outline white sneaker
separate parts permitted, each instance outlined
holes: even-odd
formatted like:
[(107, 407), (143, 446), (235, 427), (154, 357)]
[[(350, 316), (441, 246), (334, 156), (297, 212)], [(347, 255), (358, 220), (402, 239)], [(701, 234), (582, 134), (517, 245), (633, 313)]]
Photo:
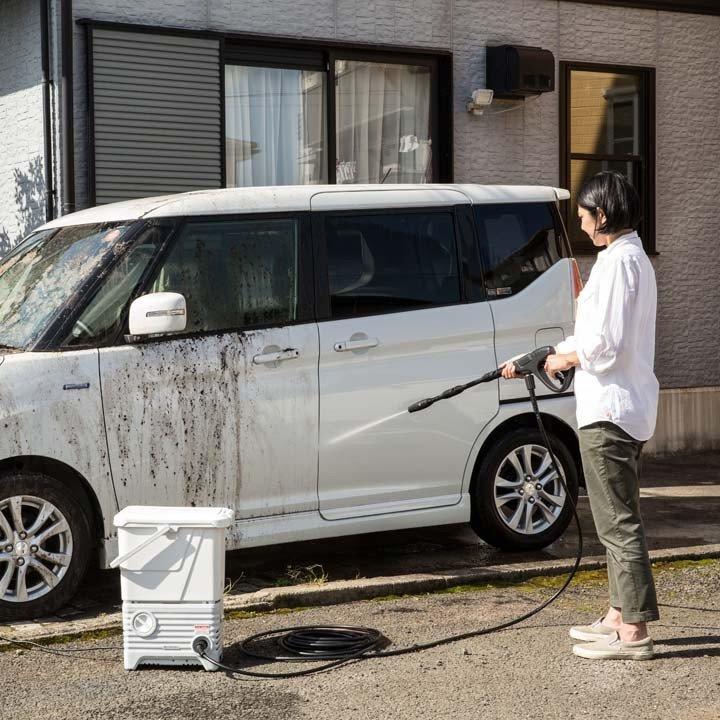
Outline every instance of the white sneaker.
[(608, 637), (615, 632), (615, 629), (602, 624), (604, 617), (601, 617), (591, 624), (583, 626), (572, 626), (569, 632), (570, 637), (577, 640), (588, 641), (594, 641)]
[(573, 645), (573, 653), (578, 656), (589, 659), (614, 660), (648, 660), (654, 658), (654, 650), (652, 638), (648, 637), (640, 641), (628, 642), (621, 641), (617, 632), (613, 632), (610, 636), (585, 644)]

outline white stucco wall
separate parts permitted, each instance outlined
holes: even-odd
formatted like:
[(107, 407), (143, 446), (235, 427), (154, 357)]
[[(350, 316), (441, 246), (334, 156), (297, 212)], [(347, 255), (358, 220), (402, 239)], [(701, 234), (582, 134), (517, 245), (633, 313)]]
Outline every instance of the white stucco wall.
[[(720, 338), (714, 328), (720, 308), (720, 260), (714, 246), (720, 233), (720, 215), (716, 212), (712, 195), (720, 182), (720, 85), (715, 74), (720, 64), (720, 17), (600, 6), (551, 0), (282, 0), (206, 0), (165, 0), (153, 4), (144, 0), (74, 0), (74, 16), (80, 18), (230, 32), (249, 32), (452, 50), (454, 67), (454, 168), (456, 181), (557, 184), (559, 172), (559, 107), (557, 92), (527, 101), (523, 109), (498, 115), (469, 116), (463, 106), (472, 89), (484, 86), (486, 45), (505, 42), (538, 45), (553, 51), (556, 61), (590, 61), (655, 67), (657, 80), (656, 219), (658, 256), (653, 257), (659, 288), (657, 371), (662, 387), (720, 386), (720, 363), (706, 361), (720, 352)], [(43, 219), (41, 193), (16, 199), (17, 171), (29, 175), (34, 162), (42, 170), (42, 103), (40, 85), (40, 29), (38, 0), (5, 0), (0, 3), (0, 44), (15, 51), (0, 55), (0, 233), (12, 240)], [(76, 200), (78, 209), (87, 203), (87, 119), (84, 29), (75, 26), (75, 58)], [(585, 276), (593, 260), (590, 256), (579, 259)], [(59, 77), (57, 51), (53, 71)], [(56, 24), (54, 50), (58, 47)]]
[(0, 4), (0, 255), (26, 233), (45, 220), (45, 192), (41, 70), (40, 5), (39, 0), (3, 0)]

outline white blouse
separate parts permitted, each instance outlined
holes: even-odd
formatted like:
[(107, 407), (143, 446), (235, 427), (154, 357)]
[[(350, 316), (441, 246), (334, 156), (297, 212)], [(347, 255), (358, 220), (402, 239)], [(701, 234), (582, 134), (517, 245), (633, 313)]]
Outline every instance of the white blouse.
[(578, 298), (574, 334), (556, 346), (557, 353), (576, 352), (580, 363), (574, 381), (578, 428), (600, 421), (611, 421), (639, 441), (647, 441), (654, 433), (658, 406), (659, 384), (654, 373), (655, 331), (657, 296), (655, 272), (635, 231), (620, 237), (598, 254), (587, 283)]

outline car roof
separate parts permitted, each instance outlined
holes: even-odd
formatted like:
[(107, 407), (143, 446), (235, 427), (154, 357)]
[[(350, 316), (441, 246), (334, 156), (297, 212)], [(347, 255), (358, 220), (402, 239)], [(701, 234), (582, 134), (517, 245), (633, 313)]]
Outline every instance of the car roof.
[(93, 207), (63, 216), (43, 225), (41, 229), (73, 225), (128, 221), (144, 218), (156, 218), (181, 216), (284, 212), (332, 209), (336, 210), (351, 209), (450, 205), (459, 203), (484, 204), (519, 202), (548, 202), (570, 198), (567, 190), (546, 186), (528, 186), (457, 184), (374, 185), (312, 185), (236, 188), (197, 191), (130, 200)]

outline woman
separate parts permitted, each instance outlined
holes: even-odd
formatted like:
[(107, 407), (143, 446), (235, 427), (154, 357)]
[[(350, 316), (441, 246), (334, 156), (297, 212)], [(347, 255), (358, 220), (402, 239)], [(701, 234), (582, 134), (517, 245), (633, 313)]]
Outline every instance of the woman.
[[(582, 229), (597, 247), (606, 248), (599, 252), (587, 283), (578, 300), (574, 335), (557, 345), (556, 354), (548, 356), (544, 369), (551, 374), (577, 366), (575, 389), (581, 455), (589, 501), (599, 540), (606, 547), (610, 606), (605, 615), (591, 625), (570, 628), (571, 638), (590, 642), (573, 646), (575, 655), (592, 659), (652, 659), (654, 647), (645, 623), (659, 619), (655, 588), (639, 508), (638, 464), (642, 447), (655, 430), (659, 385), (653, 371), (656, 310), (656, 287), (654, 271), (635, 230), (640, 216), (639, 199), (634, 189), (620, 173), (602, 172), (587, 181), (578, 195), (578, 212)], [(503, 378), (517, 377), (511, 364), (503, 363)]]

